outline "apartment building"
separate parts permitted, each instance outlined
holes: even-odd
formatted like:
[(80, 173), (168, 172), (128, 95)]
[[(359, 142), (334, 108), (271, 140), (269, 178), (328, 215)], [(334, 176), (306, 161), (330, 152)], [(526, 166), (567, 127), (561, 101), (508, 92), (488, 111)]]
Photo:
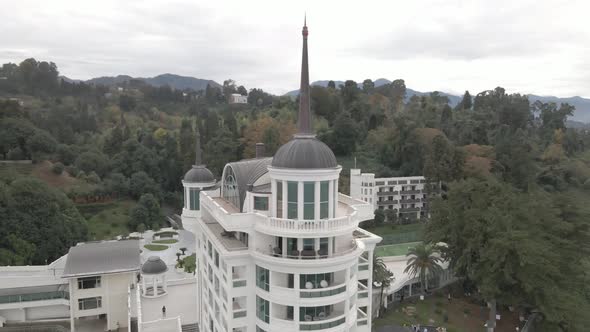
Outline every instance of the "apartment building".
[(376, 178), (374, 173), (361, 173), (361, 169), (351, 169), (350, 178), (350, 193), (352, 198), (361, 200), (373, 205), (373, 209), (387, 209), (395, 211), (400, 219), (405, 220), (411, 220), (418, 219), (429, 216), (428, 195), (426, 188), (426, 179), (422, 176), (400, 177)]

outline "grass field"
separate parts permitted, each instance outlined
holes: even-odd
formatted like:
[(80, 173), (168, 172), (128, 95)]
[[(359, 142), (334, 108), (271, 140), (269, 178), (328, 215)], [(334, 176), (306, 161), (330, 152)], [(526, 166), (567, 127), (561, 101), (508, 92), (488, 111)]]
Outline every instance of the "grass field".
[(425, 224), (421, 223), (415, 223), (413, 224), (401, 225), (397, 225), (385, 224), (377, 227), (367, 228), (366, 230), (370, 232), (380, 236), (384, 236), (394, 234), (400, 234), (418, 232), (422, 233), (424, 229)]
[(168, 249), (168, 246), (164, 245), (156, 244), (147, 244), (143, 246), (150, 251), (162, 251)]
[(156, 240), (152, 241), (152, 243), (159, 244), (173, 244), (178, 242), (178, 240), (174, 239), (164, 239), (162, 240)]
[(94, 240), (114, 239), (117, 235), (128, 234), (129, 232), (127, 225), (130, 218), (130, 210), (136, 205), (136, 201), (126, 200), (110, 202), (108, 203), (97, 204), (77, 205), (78, 209), (87, 220), (88, 221), (89, 235), (89, 239)]
[(391, 245), (379, 246), (375, 248), (375, 254), (379, 256), (399, 256), (407, 254), (409, 248), (415, 246), (422, 242), (412, 242), (408, 243), (395, 244)]

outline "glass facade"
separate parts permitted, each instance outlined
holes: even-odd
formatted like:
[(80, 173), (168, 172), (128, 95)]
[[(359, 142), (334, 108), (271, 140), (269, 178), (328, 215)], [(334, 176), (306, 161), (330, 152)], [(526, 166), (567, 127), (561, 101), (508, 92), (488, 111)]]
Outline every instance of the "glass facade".
[(200, 210), (200, 205), (199, 196), (200, 190), (197, 188), (189, 188), (189, 209), (192, 210)]
[(326, 288), (321, 286), (322, 281), (326, 281), (329, 287), (332, 283), (333, 277), (333, 272), (329, 273), (311, 274), (300, 274), (300, 289), (308, 289), (309, 284), (306, 283), (310, 282), (312, 289), (319, 288)]
[(254, 209), (256, 210), (267, 211), (268, 209), (268, 197), (264, 197), (254, 196)]
[(276, 191), (276, 216), (279, 218), (283, 218), (283, 185), (281, 181), (277, 181)]
[(325, 219), (329, 217), (329, 181), (324, 181), (320, 182), (320, 219)]
[(298, 182), (288, 181), (287, 184), (287, 199), (288, 203), (287, 210), (287, 218), (292, 219), (297, 219), (298, 217)]
[(257, 266), (256, 267), (256, 283), (258, 287), (265, 290), (265, 291), (269, 291), (269, 272), (267, 269)]
[(304, 190), (304, 219), (308, 220), (315, 219), (315, 182), (304, 182), (303, 186)]
[(257, 296), (256, 297), (256, 314), (258, 318), (259, 319), (267, 323), (271, 322), (270, 321), (269, 312), (270, 314), (269, 302)]

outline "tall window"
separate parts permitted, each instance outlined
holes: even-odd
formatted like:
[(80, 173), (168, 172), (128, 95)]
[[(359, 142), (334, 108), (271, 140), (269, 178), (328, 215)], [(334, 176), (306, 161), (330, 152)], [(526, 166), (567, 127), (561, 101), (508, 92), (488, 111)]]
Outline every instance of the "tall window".
[(277, 181), (276, 192), (276, 216), (279, 218), (283, 218), (283, 205), (282, 207), (283, 199), (283, 185), (282, 181)]
[(315, 203), (314, 205), (315, 195), (315, 183), (313, 182), (304, 182), (304, 219), (309, 220), (314, 219), (314, 209)]
[(322, 281), (327, 281), (328, 285), (332, 285), (333, 276), (334, 272), (329, 272), (331, 273), (309, 274), (301, 274), (300, 277), (300, 287), (301, 289), (305, 289), (308, 282), (312, 284), (313, 288), (321, 288), (321, 285)]
[(200, 190), (197, 188), (189, 188), (189, 209), (192, 210), (200, 210), (200, 206), (199, 197)]
[(324, 219), (329, 217), (329, 181), (322, 181), (320, 184), (320, 219)]
[(287, 218), (292, 219), (297, 219), (298, 217), (298, 183), (296, 182), (288, 181), (287, 184), (287, 195), (288, 205), (287, 214)]
[(303, 250), (314, 250), (315, 244), (315, 239), (311, 238), (306, 238), (304, 239), (303, 240)]
[(93, 276), (95, 277), (91, 277), (79, 278), (77, 279), (78, 285), (78, 289), (85, 289), (100, 288), (101, 286), (101, 277), (99, 276)]
[(269, 272), (267, 269), (257, 266), (256, 267), (256, 282), (258, 287), (265, 290), (265, 291), (269, 291)]
[(223, 182), (223, 187), (222, 196), (229, 202), (239, 209), (241, 209), (241, 205), (237, 181), (232, 168), (227, 166), (225, 176)]
[(102, 306), (102, 298), (100, 297), (94, 297), (90, 298), (84, 298), (78, 299), (78, 304), (79, 310), (87, 310), (101, 308)]
[(320, 238), (320, 244), (319, 255), (322, 256), (327, 256), (329, 253), (329, 238)]
[(256, 313), (258, 318), (263, 321), (267, 323), (271, 322), (270, 321), (269, 312), (269, 302), (257, 296), (256, 297)]

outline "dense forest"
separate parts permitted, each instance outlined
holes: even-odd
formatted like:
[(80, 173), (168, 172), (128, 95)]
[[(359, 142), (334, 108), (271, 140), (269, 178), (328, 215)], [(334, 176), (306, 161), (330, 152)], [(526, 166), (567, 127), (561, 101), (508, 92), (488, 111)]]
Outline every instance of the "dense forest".
[[(569, 104), (530, 103), (525, 95), (507, 93), (501, 87), (471, 95), (467, 90), (457, 107), (449, 106), (449, 99), (435, 92), (425, 96), (414, 96), (405, 102), (406, 86), (401, 78), (378, 88), (368, 79), (359, 84), (351, 80), (338, 87), (331, 81), (327, 87), (312, 86), (311, 96), (315, 130), (319, 138), (332, 148), (343, 167), (340, 186), (345, 193), (348, 189), (348, 171), (355, 157), (358, 166), (379, 176), (421, 175), (444, 184), (445, 192), (433, 204), (426, 236), (429, 241), (448, 243), (444, 254), (452, 261), (457, 275), (472, 284), (487, 300), (538, 309), (546, 316), (549, 332), (556, 326), (576, 332), (587, 326), (590, 297), (590, 230), (590, 133), (565, 126), (574, 109)], [(256, 88), (248, 90), (227, 79), (220, 88), (209, 85), (204, 91), (176, 90), (166, 86), (158, 87), (132, 80), (115, 88), (60, 80), (56, 64), (28, 59), (19, 64), (4, 64), (0, 70), (0, 158), (6, 160), (32, 159), (35, 164), (49, 163), (53, 172), (75, 180), (78, 185), (58, 189), (38, 179), (9, 172), (0, 173), (0, 264), (39, 264), (65, 253), (70, 245), (89, 237), (85, 218), (77, 210), (86, 203), (111, 199), (130, 199), (136, 201), (126, 231), (160, 227), (160, 206), (180, 207), (182, 175), (194, 162), (196, 134), (201, 136), (206, 164), (219, 177), (226, 162), (254, 156), (255, 143), (264, 142), (269, 156), (294, 133), (298, 100), (285, 96), (274, 96)], [(249, 96), (244, 106), (227, 103), (232, 92)]]

